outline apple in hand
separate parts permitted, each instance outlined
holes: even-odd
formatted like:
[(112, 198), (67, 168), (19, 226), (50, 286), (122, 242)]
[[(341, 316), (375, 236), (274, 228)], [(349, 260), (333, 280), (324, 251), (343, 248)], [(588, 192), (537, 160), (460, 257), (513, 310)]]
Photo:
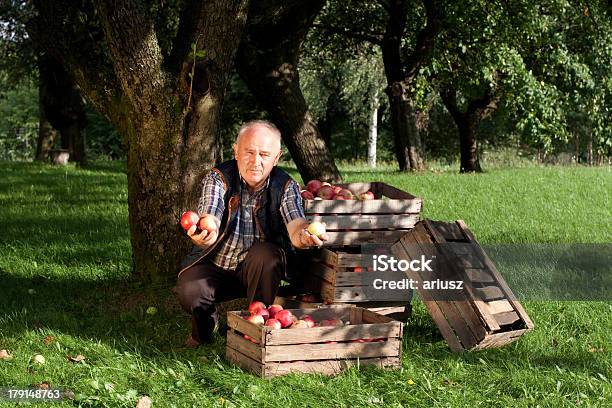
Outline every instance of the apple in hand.
[(192, 227), (192, 226), (197, 225), (200, 218), (198, 214), (194, 212), (190, 211), (187, 211), (182, 214), (180, 221), (180, 224), (186, 232), (187, 231)]
[(307, 229), (308, 232), (318, 237), (319, 239), (324, 233), (325, 235), (326, 231), (324, 224), (320, 222), (316, 221), (310, 223)]
[(248, 310), (251, 315), (256, 314), (259, 310), (264, 309), (266, 309), (266, 305), (262, 302), (258, 301), (254, 301), (249, 305)]
[(212, 217), (208, 216), (204, 217), (200, 218), (198, 224), (198, 228), (204, 231), (205, 230), (209, 232), (214, 231), (218, 228), (215, 222)]

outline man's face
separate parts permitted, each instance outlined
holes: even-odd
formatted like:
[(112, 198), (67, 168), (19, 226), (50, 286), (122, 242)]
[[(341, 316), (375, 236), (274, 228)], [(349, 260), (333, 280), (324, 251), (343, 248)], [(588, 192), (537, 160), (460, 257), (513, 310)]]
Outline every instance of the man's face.
[(249, 186), (255, 190), (262, 186), (276, 164), (277, 164), (281, 154), (279, 139), (271, 130), (263, 126), (256, 125), (246, 130), (240, 137), (237, 144), (234, 144), (234, 152), (240, 174)]

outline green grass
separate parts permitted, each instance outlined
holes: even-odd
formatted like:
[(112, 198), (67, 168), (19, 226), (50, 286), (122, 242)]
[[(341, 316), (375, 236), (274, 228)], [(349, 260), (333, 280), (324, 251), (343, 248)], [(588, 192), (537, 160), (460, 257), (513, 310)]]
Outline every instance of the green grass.
[[(451, 353), (422, 304), (417, 302), (404, 341), (404, 356), (401, 370), (352, 369), (336, 377), (294, 375), (264, 381), (229, 365), (224, 359), (224, 340), (218, 336), (214, 344), (192, 351), (181, 346), (189, 330), (188, 318), (182, 314), (167, 287), (143, 287), (130, 279), (130, 250), (127, 217), (126, 175), (120, 163), (101, 163), (87, 170), (53, 167), (32, 163), (0, 163), (0, 349), (8, 349), (13, 360), (0, 361), (0, 386), (24, 387), (43, 382), (75, 392), (77, 400), (63, 405), (134, 406), (139, 395), (149, 395), (157, 407), (212, 406), (352, 407), (411, 406), (609, 406), (612, 399), (611, 302), (524, 302), (525, 306), (537, 329), (509, 347), (460, 355)], [(460, 175), (448, 170), (405, 175), (391, 171), (369, 172), (352, 165), (343, 168), (347, 181), (382, 180), (425, 199), (424, 217), (441, 220), (464, 219), (482, 243), (612, 243), (610, 200), (612, 181), (610, 168), (561, 167), (496, 169), (480, 175)], [(29, 363), (32, 355), (42, 353), (48, 362), (42, 367)], [(74, 364), (65, 357), (84, 354), (86, 361)], [(145, 311), (155, 305), (159, 313), (149, 316)], [(48, 335), (54, 338), (47, 344), (43, 341)]]

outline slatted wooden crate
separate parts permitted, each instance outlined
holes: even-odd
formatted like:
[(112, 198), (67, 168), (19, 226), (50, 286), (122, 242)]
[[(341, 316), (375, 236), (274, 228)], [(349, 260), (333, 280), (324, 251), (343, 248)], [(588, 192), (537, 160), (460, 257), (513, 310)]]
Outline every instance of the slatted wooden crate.
[[(248, 312), (230, 311), (227, 317), (229, 329), (227, 335), (226, 357), (232, 363), (259, 376), (267, 378), (292, 373), (318, 373), (333, 375), (353, 365), (372, 365), (384, 368), (397, 368), (401, 366), (402, 341), (403, 327), (401, 323), (363, 308), (353, 307), (325, 307), (313, 309), (288, 309), (297, 317), (308, 314), (317, 322), (326, 319), (340, 319), (350, 321), (350, 325), (327, 327), (273, 329), (244, 320)], [(377, 342), (352, 342), (359, 339), (382, 339)], [(243, 335), (250, 336), (254, 341), (246, 340)]]
[(396, 241), (419, 221), (422, 208), (422, 199), (382, 182), (358, 183), (339, 184), (338, 186), (349, 189), (354, 193), (359, 194), (370, 190), (376, 198), (372, 200), (303, 200), (306, 217), (314, 221), (326, 222), (329, 239), (324, 245), (331, 247), (358, 245), (364, 243), (392, 243)]
[[(364, 255), (360, 254), (361, 248), (342, 248), (333, 250), (322, 248), (312, 252), (307, 270), (309, 278), (305, 280), (306, 289), (314, 293), (318, 293), (325, 303), (358, 303), (363, 307), (398, 307), (409, 304), (411, 297), (410, 289), (402, 290), (379, 290), (374, 288), (373, 283), (375, 279), (392, 280), (400, 280), (406, 278), (402, 271), (374, 271), (366, 266), (371, 263), (371, 255)], [(364, 256), (370, 257), (363, 260)]]
[[(436, 266), (432, 272), (416, 272), (411, 270), (407, 272), (409, 277), (419, 282), (418, 292), (445, 339), (453, 351), (475, 350), (502, 346), (514, 341), (535, 326), (506, 283), (464, 222), (460, 220), (453, 223), (448, 223), (425, 220), (417, 224), (413, 230), (400, 239), (392, 248), (395, 257), (408, 260), (419, 259), (423, 254), (429, 259), (436, 258)], [(435, 279), (464, 281), (464, 287), (459, 296), (451, 297), (439, 290), (423, 290), (422, 281)]]

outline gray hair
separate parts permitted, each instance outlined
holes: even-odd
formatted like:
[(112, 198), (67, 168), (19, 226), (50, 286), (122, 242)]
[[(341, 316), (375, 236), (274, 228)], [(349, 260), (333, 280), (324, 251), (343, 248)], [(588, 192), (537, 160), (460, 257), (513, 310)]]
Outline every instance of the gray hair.
[(266, 128), (275, 134), (279, 141), (279, 148), (281, 145), (281, 133), (279, 129), (271, 122), (264, 120), (253, 120), (245, 123), (241, 126), (238, 132), (235, 143), (238, 144), (240, 136), (244, 133), (249, 129), (255, 127), (261, 126)]

